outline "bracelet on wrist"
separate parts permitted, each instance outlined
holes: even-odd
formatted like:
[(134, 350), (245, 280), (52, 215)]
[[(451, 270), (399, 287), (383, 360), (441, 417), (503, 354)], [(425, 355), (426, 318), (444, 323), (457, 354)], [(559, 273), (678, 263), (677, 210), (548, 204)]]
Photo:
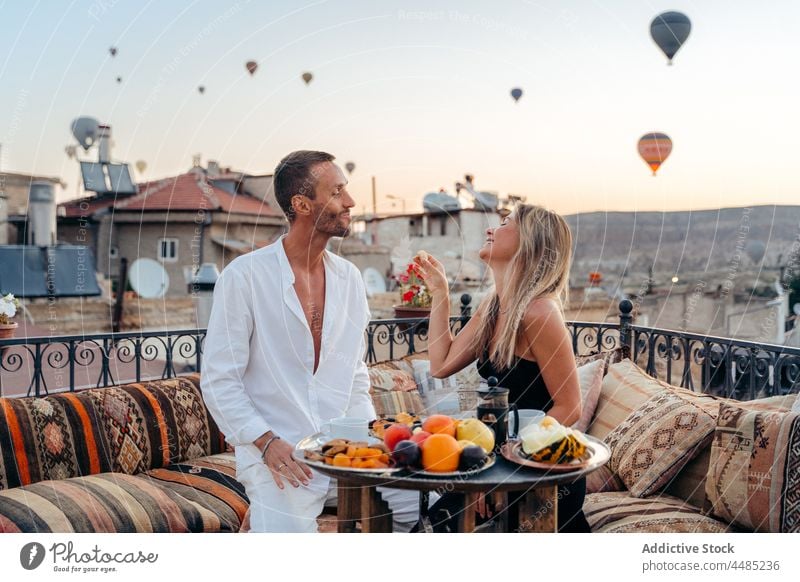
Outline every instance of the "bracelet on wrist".
[(268, 439), (264, 445), (261, 450), (261, 459), (264, 460), (264, 458), (269, 448), (273, 441), (280, 439), (280, 437), (276, 435), (274, 435)]

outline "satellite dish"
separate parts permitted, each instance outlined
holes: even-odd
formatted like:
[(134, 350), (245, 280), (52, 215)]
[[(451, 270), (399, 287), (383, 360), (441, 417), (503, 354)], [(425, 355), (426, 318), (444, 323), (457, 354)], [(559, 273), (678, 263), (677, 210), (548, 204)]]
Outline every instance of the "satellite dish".
[(386, 282), (384, 278), (378, 270), (372, 267), (368, 267), (363, 270), (362, 275), (365, 284), (367, 295), (371, 297), (376, 294), (381, 293), (386, 293), (387, 289)]
[(74, 137), (86, 152), (97, 140), (99, 123), (97, 119), (89, 117), (79, 117), (71, 122), (71, 130)]
[(792, 308), (795, 315), (800, 316), (800, 303), (795, 303)]
[(147, 258), (140, 258), (131, 265), (129, 273), (129, 279), (131, 286), (138, 295), (145, 298), (159, 298), (164, 296), (169, 287), (169, 278), (168, 274), (165, 270), (157, 261)]

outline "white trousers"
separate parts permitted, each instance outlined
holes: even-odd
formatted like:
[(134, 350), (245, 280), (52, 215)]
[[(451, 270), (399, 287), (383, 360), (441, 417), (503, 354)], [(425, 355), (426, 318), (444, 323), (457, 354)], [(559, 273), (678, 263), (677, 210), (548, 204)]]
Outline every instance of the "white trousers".
[[(244, 485), (250, 504), (250, 532), (295, 533), (317, 533), (317, 518), (321, 513), (324, 506), (335, 506), (337, 497), (336, 481), (315, 472), (307, 487), (301, 484), (297, 489), (284, 480), (284, 489), (279, 489), (265, 464), (254, 464), (237, 473), (237, 480)], [(407, 532), (417, 523), (419, 516), (419, 493), (415, 491), (384, 488), (377, 489), (392, 511), (393, 517), (393, 531), (398, 532)], [(435, 501), (435, 495), (431, 495), (431, 504)]]

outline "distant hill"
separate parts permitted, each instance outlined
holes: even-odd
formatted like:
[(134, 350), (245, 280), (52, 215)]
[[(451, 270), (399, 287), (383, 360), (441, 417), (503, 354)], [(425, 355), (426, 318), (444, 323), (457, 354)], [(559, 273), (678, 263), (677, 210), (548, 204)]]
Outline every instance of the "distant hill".
[(794, 244), (796, 249), (800, 248), (800, 206), (782, 206), (770, 205), (745, 208), (727, 208), (715, 210), (664, 212), (595, 212), (565, 216), (572, 230), (576, 246), (572, 273), (574, 281), (582, 281), (589, 271), (597, 269), (612, 277), (620, 275), (626, 267), (629, 275), (644, 273), (652, 265), (654, 273), (663, 273), (717, 271), (731, 269), (736, 271), (758, 269), (758, 265), (776, 266), (780, 254), (782, 264), (786, 265)]

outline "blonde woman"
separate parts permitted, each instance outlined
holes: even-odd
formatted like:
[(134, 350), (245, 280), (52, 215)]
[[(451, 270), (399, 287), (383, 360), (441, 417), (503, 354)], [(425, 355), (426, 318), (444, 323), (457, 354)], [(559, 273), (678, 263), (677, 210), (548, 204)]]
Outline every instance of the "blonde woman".
[[(497, 377), (500, 385), (510, 390), (510, 401), (522, 409), (542, 409), (567, 427), (580, 419), (582, 401), (571, 340), (563, 319), (563, 307), (567, 297), (572, 245), (572, 237), (569, 227), (561, 216), (540, 206), (521, 204), (495, 228), (486, 229), (487, 238), (478, 255), (490, 267), (495, 287), (478, 307), (475, 314), (459, 334), (453, 338), (449, 328), (450, 305), (446, 273), (441, 263), (424, 252), (415, 259), (433, 296), (429, 333), (429, 352), (432, 375), (442, 378), (449, 376), (478, 360), (478, 371), (483, 378)], [(558, 531), (590, 531), (581, 508), (585, 492), (585, 480), (559, 488)], [(487, 517), (489, 512), (483, 499), (477, 509), (481, 517)], [(439, 507), (455, 508), (454, 499), (443, 499)]]

